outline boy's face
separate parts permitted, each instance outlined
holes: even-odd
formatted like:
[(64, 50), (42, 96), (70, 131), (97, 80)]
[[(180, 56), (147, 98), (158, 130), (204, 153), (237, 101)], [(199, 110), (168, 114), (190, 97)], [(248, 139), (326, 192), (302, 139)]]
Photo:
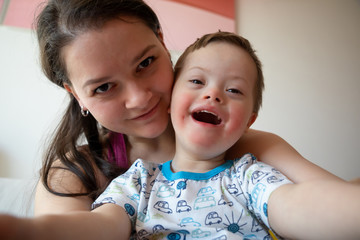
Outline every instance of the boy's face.
[(257, 73), (254, 61), (246, 51), (235, 45), (222, 42), (214, 42), (189, 54), (174, 86), (171, 104), (171, 116), (176, 135), (177, 147), (180, 146), (198, 156), (205, 158), (212, 158), (220, 155), (233, 145), (250, 126), (255, 120), (257, 115), (253, 113), (254, 99), (254, 90)]

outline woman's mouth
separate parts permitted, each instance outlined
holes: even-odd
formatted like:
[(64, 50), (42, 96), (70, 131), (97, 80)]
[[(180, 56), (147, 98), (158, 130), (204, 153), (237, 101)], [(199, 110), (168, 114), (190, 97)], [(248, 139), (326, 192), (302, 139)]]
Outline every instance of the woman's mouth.
[(197, 121), (206, 123), (214, 125), (219, 125), (222, 121), (222, 119), (216, 114), (212, 112), (205, 110), (201, 110), (192, 113), (192, 117)]

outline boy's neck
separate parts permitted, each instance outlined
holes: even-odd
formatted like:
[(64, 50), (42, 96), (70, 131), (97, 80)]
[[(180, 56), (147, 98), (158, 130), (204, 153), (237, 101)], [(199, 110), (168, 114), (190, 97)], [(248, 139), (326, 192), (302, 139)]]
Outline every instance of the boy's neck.
[(225, 158), (224, 160), (225, 153), (222, 154), (218, 156), (212, 157), (207, 157), (201, 156), (191, 153), (184, 151), (177, 146), (176, 152), (171, 165), (171, 170), (174, 172), (184, 171), (187, 172), (204, 173), (209, 171), (225, 163)]

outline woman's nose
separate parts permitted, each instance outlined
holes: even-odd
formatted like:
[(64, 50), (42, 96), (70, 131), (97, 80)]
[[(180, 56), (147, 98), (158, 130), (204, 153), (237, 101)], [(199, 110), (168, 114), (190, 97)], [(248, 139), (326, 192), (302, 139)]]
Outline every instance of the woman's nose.
[(146, 86), (142, 86), (139, 84), (132, 84), (126, 88), (126, 98), (125, 107), (129, 109), (136, 108), (142, 108), (146, 107), (152, 95), (151, 91)]

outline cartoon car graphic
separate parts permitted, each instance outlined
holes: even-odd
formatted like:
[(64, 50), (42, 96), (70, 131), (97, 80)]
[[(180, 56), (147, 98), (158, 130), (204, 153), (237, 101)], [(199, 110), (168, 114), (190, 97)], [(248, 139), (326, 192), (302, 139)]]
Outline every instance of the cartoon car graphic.
[(263, 184), (260, 183), (256, 185), (251, 194), (252, 203), (251, 205), (255, 208), (261, 211), (261, 204), (264, 193), (266, 189), (266, 186)]
[(202, 196), (204, 197), (199, 197), (195, 200), (194, 205), (194, 209), (196, 210), (204, 208), (212, 207), (216, 205), (215, 198), (212, 196)]
[(113, 199), (112, 197), (107, 197), (103, 199), (102, 201), (103, 205), (105, 203), (116, 203)]
[(154, 226), (153, 229), (152, 228), (154, 234), (162, 231), (166, 230), (162, 225), (158, 224)]
[(182, 200), (178, 201), (176, 209), (176, 212), (180, 213), (183, 212), (187, 212), (191, 211), (192, 208), (188, 205), (187, 204), (186, 200)]
[(130, 196), (127, 197), (133, 201), (137, 201), (136, 202), (140, 200), (140, 195), (138, 194), (134, 194)]
[(191, 237), (194, 238), (204, 238), (209, 236), (212, 234), (208, 231), (203, 231), (199, 228), (196, 229), (191, 232)]
[(142, 237), (149, 234), (145, 229), (143, 229), (137, 232), (138, 237)]
[(215, 194), (214, 193), (217, 191), (212, 188), (213, 187), (207, 186), (209, 187), (204, 187), (200, 189), (197, 195), (199, 197), (203, 196)]
[(211, 240), (227, 240), (227, 236), (226, 235), (222, 235), (213, 239)]
[(114, 182), (120, 185), (126, 185), (126, 180), (127, 180), (124, 176), (120, 176), (120, 177), (114, 179)]
[(231, 194), (237, 194), (238, 192), (238, 190), (235, 184), (228, 184), (227, 187), (228, 192)]
[(271, 176), (267, 178), (267, 182), (270, 184), (283, 181), (285, 179), (278, 178), (275, 176)]
[(233, 206), (233, 202), (231, 201), (227, 202), (224, 198), (224, 195), (221, 195), (221, 197), (219, 201), (218, 200), (218, 205), (229, 205), (230, 207)]
[(198, 222), (194, 221), (195, 220), (191, 217), (188, 217), (184, 218), (181, 220), (179, 226), (180, 224), (180, 227), (192, 226), (196, 227), (200, 227), (202, 225)]
[(255, 171), (254, 171), (251, 177), (252, 183), (255, 184), (259, 182), (268, 175), (270, 174), (268, 173), (266, 173), (262, 171), (257, 170)]
[(131, 216), (133, 216), (135, 213), (135, 208), (131, 205), (127, 203), (126, 204), (125, 202), (124, 207), (127, 213)]
[(164, 201), (159, 201), (155, 203), (154, 208), (161, 212), (167, 213), (170, 214), (173, 212), (172, 209), (169, 208), (169, 206), (168, 202)]
[(209, 213), (208, 214), (205, 219), (205, 224), (207, 225), (218, 224), (223, 221), (221, 217), (220, 218), (217, 212), (214, 211)]
[(141, 212), (138, 212), (137, 220), (138, 219), (140, 221), (145, 223), (146, 222), (150, 220), (150, 216)]
[(153, 180), (150, 184), (150, 186), (155, 186), (153, 185), (157, 182), (163, 183), (170, 186), (173, 186), (174, 182), (175, 181), (164, 180), (160, 180), (157, 179)]
[(161, 185), (156, 194), (157, 197), (161, 198), (165, 198), (170, 197), (175, 195), (175, 189), (170, 187), (166, 185)]

